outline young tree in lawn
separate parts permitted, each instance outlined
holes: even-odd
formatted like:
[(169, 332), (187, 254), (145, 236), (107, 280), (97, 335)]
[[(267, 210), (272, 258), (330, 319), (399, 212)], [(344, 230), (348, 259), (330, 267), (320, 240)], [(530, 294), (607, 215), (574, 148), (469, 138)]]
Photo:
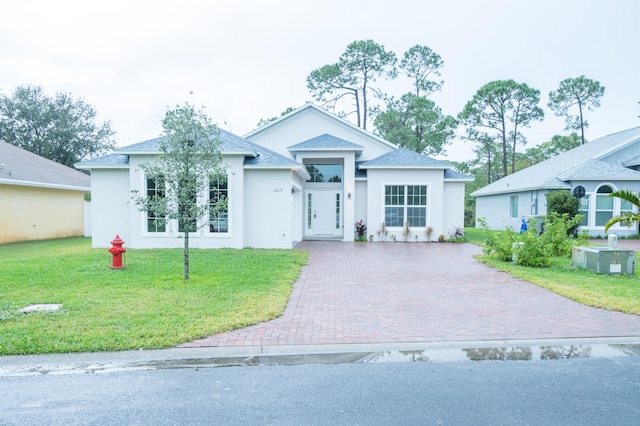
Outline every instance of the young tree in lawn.
[(47, 95), (41, 86), (21, 85), (16, 88), (11, 96), (0, 95), (0, 139), (46, 158), (71, 167), (76, 163), (101, 155), (113, 149), (116, 144), (112, 138), (115, 133), (111, 128), (110, 121), (98, 122), (96, 111), (90, 104), (67, 93), (57, 93), (53, 96)]
[(189, 280), (189, 234), (209, 224), (206, 219), (226, 211), (227, 202), (226, 197), (210, 192), (210, 183), (226, 178), (226, 168), (221, 157), (221, 142), (219, 129), (203, 111), (187, 104), (167, 111), (162, 121), (163, 135), (159, 145), (160, 153), (154, 161), (140, 165), (146, 176), (154, 180), (157, 186), (163, 187), (158, 193), (151, 196), (134, 192), (133, 199), (140, 211), (152, 212), (154, 217), (163, 224), (170, 220), (176, 220), (184, 242), (184, 281)]
[[(523, 83), (517, 83), (512, 80), (502, 80), (488, 83), (477, 91), (473, 98), (466, 105), (458, 117), (462, 123), (479, 131), (480, 136), (485, 135), (492, 139), (497, 139), (502, 149), (502, 175), (507, 176), (509, 159), (509, 148), (511, 148), (511, 171), (515, 173), (516, 148), (517, 142), (525, 143), (524, 137), (520, 132), (520, 127), (527, 127), (534, 121), (540, 121), (544, 116), (543, 110), (538, 107), (540, 92)], [(486, 137), (477, 140), (487, 141)]]
[(366, 130), (367, 124), (367, 118), (372, 109), (370, 102), (369, 94), (372, 90), (378, 97), (383, 97), (382, 93), (371, 85), (379, 78), (395, 78), (397, 74), (396, 66), (397, 58), (393, 52), (387, 52), (383, 46), (371, 40), (355, 41), (349, 44), (346, 50), (340, 57), (337, 63), (326, 65), (311, 72), (307, 78), (307, 87), (317, 101), (332, 105), (335, 111), (338, 102), (345, 96), (351, 96), (353, 100), (355, 111), (350, 111), (343, 115), (357, 114), (357, 126)]
[[(549, 93), (549, 101), (548, 106), (554, 111), (557, 116), (565, 116), (566, 122), (565, 130), (581, 130), (581, 144), (585, 144), (584, 129), (588, 127), (588, 123), (584, 118), (584, 110), (594, 111), (593, 109), (600, 106), (600, 98), (604, 95), (605, 87), (601, 86), (599, 82), (588, 78), (583, 75), (576, 78), (569, 78), (562, 81), (559, 86), (558, 90)], [(578, 115), (573, 115), (569, 113), (569, 109), (575, 106), (578, 106)]]

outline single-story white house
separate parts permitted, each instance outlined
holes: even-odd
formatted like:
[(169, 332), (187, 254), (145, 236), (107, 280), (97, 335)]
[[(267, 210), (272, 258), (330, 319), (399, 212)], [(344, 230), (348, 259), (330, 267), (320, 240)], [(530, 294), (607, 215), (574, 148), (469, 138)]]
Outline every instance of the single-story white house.
[(90, 177), (86, 174), (3, 141), (0, 141), (0, 243), (79, 236), (84, 236), (84, 224), (85, 194), (90, 193)]
[[(447, 235), (464, 223), (464, 187), (471, 177), (454, 171), (450, 164), (401, 148), (310, 103), (242, 137), (221, 130), (223, 160), (228, 165), (227, 180), (212, 182), (210, 191), (227, 196), (228, 204), (224, 214), (213, 217), (190, 236), (190, 247), (211, 248), (223, 247), (292, 248), (300, 240), (315, 239), (354, 241), (355, 221), (362, 220), (367, 226), (367, 236), (374, 235), (374, 242), (383, 238), (376, 232), (385, 224), (388, 235), (386, 239), (402, 241), (405, 222), (410, 224), (410, 241), (426, 241), (426, 227), (433, 228), (432, 240), (440, 234)], [(78, 163), (77, 168), (91, 170), (93, 247), (106, 247), (117, 233), (130, 248), (182, 247), (177, 224), (170, 222), (162, 228), (146, 213), (139, 211), (131, 199), (134, 190), (149, 194), (156, 192), (153, 180), (147, 178), (139, 166), (142, 162), (151, 162), (158, 153), (158, 138), (117, 149), (112, 155)]]
[[(607, 196), (614, 191), (624, 189), (636, 192), (640, 191), (640, 126), (631, 129), (605, 136), (580, 146), (503, 178), (471, 194), (476, 200), (476, 227), (480, 218), (484, 218), (491, 229), (504, 229), (509, 226), (516, 231), (520, 229), (522, 217), (539, 217), (548, 213), (545, 194), (551, 191), (568, 190), (576, 197), (580, 199), (580, 212), (584, 217), (579, 230), (585, 230), (592, 236), (604, 236), (604, 226), (608, 220), (624, 211), (634, 211), (633, 205), (618, 198)], [(610, 228), (608, 232), (623, 236), (638, 234), (637, 223), (630, 228), (621, 223)]]

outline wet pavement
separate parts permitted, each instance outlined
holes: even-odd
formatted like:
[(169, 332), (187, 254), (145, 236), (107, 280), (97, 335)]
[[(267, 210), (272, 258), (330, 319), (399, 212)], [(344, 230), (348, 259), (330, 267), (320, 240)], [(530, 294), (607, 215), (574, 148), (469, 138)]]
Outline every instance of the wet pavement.
[(157, 350), (17, 356), (0, 356), (0, 377), (18, 377), (79, 374), (98, 374), (119, 372), (185, 368), (197, 369), (236, 366), (327, 364), (403, 362), (456, 362), (511, 361), (546, 362), (552, 360), (586, 358), (608, 358), (640, 356), (640, 338), (601, 338), (593, 339), (452, 342), (399, 344), (339, 345), (313, 345), (260, 347), (176, 348)]
[[(481, 252), (481, 248), (471, 244), (437, 243), (358, 243), (305, 241), (296, 248), (309, 251), (309, 261), (295, 285), (284, 315), (274, 320), (183, 344), (181, 348), (304, 345), (478, 341), (614, 337), (640, 336), (640, 316), (632, 315), (584, 306), (544, 289), (497, 271), (475, 260), (473, 256)], [(637, 241), (621, 241), (619, 246), (630, 244), (638, 245)]]

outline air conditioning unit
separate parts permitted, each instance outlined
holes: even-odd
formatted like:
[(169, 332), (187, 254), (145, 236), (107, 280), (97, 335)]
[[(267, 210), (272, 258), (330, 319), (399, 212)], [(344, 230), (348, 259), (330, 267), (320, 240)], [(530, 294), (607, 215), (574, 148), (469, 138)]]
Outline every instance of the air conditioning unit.
[(635, 259), (636, 255), (634, 250), (605, 247), (574, 247), (572, 253), (572, 266), (579, 267), (602, 274), (635, 274)]

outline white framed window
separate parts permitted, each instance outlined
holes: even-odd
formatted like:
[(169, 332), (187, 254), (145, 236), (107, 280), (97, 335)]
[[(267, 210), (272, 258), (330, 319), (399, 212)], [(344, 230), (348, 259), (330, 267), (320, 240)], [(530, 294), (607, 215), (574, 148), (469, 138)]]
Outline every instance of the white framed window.
[[(146, 190), (145, 188), (146, 196), (155, 199), (162, 199), (166, 198), (166, 191), (165, 180), (163, 176), (152, 177), (148, 176), (145, 180)], [(153, 233), (162, 233), (166, 232), (166, 218), (158, 216), (154, 211), (146, 211), (146, 232)]]
[(596, 197), (595, 226), (600, 226), (604, 227), (608, 220), (613, 217), (614, 207), (614, 198), (608, 195), (613, 192), (612, 186), (607, 185), (602, 185), (597, 189), (596, 193)]
[(385, 226), (390, 227), (403, 227), (407, 221), (411, 227), (424, 227), (427, 223), (427, 185), (385, 185), (384, 216)]
[(513, 218), (518, 218), (518, 196), (516, 195), (510, 197), (510, 217)]
[(590, 195), (585, 195), (579, 199), (579, 207), (578, 214), (582, 215), (583, 216), (582, 220), (579, 225), (580, 226), (588, 226), (589, 222), (589, 213)]
[(211, 178), (209, 184), (209, 224), (208, 231), (211, 233), (229, 233), (229, 193), (228, 180), (227, 176), (222, 178)]

